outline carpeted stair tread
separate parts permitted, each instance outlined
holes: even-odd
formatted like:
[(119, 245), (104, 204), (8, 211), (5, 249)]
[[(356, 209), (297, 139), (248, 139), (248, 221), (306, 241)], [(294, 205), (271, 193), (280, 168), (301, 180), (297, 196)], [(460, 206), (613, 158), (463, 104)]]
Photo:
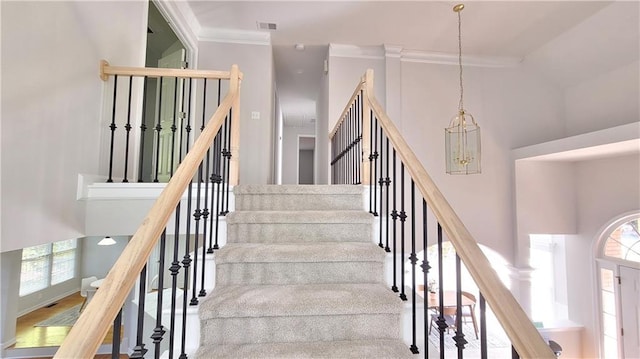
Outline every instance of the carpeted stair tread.
[(235, 345), (231, 344), (201, 347), (195, 355), (195, 358), (208, 359), (231, 358), (245, 359), (252, 358), (279, 359), (336, 358), (373, 358), (380, 359), (389, 358), (408, 359), (413, 357), (408, 348), (401, 340), (385, 339), (378, 339), (374, 340), (358, 340), (323, 342), (319, 341), (313, 342), (279, 343), (244, 344)]
[(247, 184), (233, 187), (234, 195), (257, 194), (266, 194), (289, 195), (293, 194), (300, 195), (312, 194), (313, 195), (362, 195), (364, 187), (351, 185), (270, 185), (265, 185)]
[(200, 318), (205, 321), (211, 318), (221, 318), (242, 317), (311, 316), (393, 314), (399, 315), (403, 309), (403, 304), (392, 291), (381, 284), (303, 284), (301, 285), (253, 285), (219, 286), (202, 303), (200, 309)]
[(253, 224), (268, 223), (286, 224), (301, 223), (351, 223), (373, 224), (373, 220), (372, 215), (361, 210), (358, 211), (354, 210), (312, 211), (262, 211), (238, 211), (230, 213), (226, 216), (226, 221), (228, 225), (249, 223)]
[(286, 243), (278, 244), (256, 243), (230, 243), (217, 252), (216, 257), (217, 264), (234, 263), (274, 263), (279, 262), (284, 263), (307, 262), (384, 262), (386, 253), (372, 243), (358, 242), (344, 242), (338, 243), (326, 242), (318, 243)]

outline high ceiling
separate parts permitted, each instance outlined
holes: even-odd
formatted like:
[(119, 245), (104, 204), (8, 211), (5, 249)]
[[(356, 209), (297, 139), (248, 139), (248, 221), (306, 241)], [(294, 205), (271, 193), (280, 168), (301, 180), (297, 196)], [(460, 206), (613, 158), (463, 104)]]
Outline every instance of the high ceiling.
[[(214, 32), (220, 29), (231, 29), (246, 33), (269, 34), (274, 51), (276, 82), (285, 120), (290, 121), (309, 121), (315, 114), (315, 102), (329, 43), (365, 46), (395, 45), (406, 49), (430, 52), (457, 54), (457, 17), (451, 8), (458, 2), (444, 1), (240, 1), (195, 1), (187, 0), (188, 4), (199, 23), (200, 31)], [(468, 1), (462, 14), (463, 24), (463, 53), (469, 55), (513, 58), (520, 60), (605, 7), (612, 2), (590, 1), (574, 2), (552, 1)], [(277, 30), (259, 30), (257, 25), (261, 22), (277, 24)], [(294, 44), (305, 44), (305, 51), (294, 50)]]

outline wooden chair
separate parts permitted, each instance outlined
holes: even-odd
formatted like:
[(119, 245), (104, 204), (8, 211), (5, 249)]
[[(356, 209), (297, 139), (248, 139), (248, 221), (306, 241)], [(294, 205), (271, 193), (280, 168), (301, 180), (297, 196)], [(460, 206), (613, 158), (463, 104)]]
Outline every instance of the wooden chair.
[(476, 319), (475, 315), (476, 297), (472, 294), (466, 291), (462, 291), (462, 295), (474, 303), (470, 306), (466, 306), (462, 307), (462, 323), (467, 323), (469, 318), (470, 318), (474, 328), (476, 339), (478, 339), (478, 328)]
[[(455, 328), (455, 321), (456, 307), (443, 307), (443, 317), (447, 326), (447, 333), (449, 333), (449, 329)], [(435, 313), (431, 315), (431, 320), (429, 328), (429, 336), (431, 333), (432, 328), (437, 321), (439, 317), (439, 311), (434, 310)]]

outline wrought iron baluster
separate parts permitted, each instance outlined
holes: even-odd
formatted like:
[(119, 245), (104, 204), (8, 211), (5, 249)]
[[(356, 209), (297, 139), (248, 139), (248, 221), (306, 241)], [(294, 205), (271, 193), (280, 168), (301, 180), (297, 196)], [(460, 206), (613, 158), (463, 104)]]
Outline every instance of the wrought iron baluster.
[(404, 204), (405, 200), (405, 193), (404, 189), (405, 185), (404, 170), (404, 163), (401, 162), (400, 178), (400, 200), (401, 204), (400, 205), (401, 210), (399, 216), (401, 223), (401, 228), (400, 245), (401, 249), (400, 262), (401, 268), (400, 273), (401, 283), (400, 294), (400, 298), (404, 301), (408, 300), (405, 293), (405, 261), (404, 257), (405, 253), (405, 222), (407, 217)]
[(148, 85), (148, 80), (147, 76), (144, 76), (143, 85), (142, 115), (140, 128), (141, 132), (140, 139), (140, 157), (138, 169), (138, 182), (143, 182), (144, 158), (144, 150), (145, 146), (144, 145), (146, 132), (147, 128), (146, 123), (146, 101)]
[(177, 283), (178, 281), (177, 276), (181, 267), (180, 264), (178, 255), (179, 249), (180, 223), (180, 217), (181, 205), (178, 201), (175, 212), (175, 222), (174, 235), (173, 256), (169, 270), (172, 276), (171, 283), (171, 302), (170, 313), (169, 336), (169, 358), (173, 358), (176, 327), (175, 322), (177, 299)]
[(462, 327), (462, 300), (461, 277), (461, 263), (460, 258), (456, 253), (456, 267), (455, 265), (456, 271), (456, 317), (455, 321), (456, 331), (456, 335), (452, 338), (456, 343), (457, 350), (459, 359), (464, 358), (464, 352), (465, 346), (468, 342), (465, 338), (464, 331)]
[(155, 346), (155, 358), (159, 359), (161, 355), (161, 350), (160, 346), (166, 331), (162, 323), (163, 298), (165, 262), (166, 248), (166, 227), (160, 238), (160, 251), (158, 279), (157, 301), (156, 306), (156, 326), (151, 337)]
[(225, 160), (227, 148), (226, 149), (227, 141), (227, 133), (226, 129), (229, 125), (228, 120), (230, 115), (227, 115), (221, 129), (223, 135), (222, 140), (222, 152), (221, 150), (222, 169), (221, 173), (222, 201), (220, 211), (221, 216), (227, 215), (224, 212), (226, 196), (225, 189), (225, 185), (224, 181), (226, 177), (227, 163)]
[(219, 215), (220, 217), (221, 184), (222, 178), (220, 174), (220, 168), (222, 160), (221, 147), (221, 142), (222, 140), (220, 131), (216, 136), (214, 142), (214, 162), (215, 160), (214, 168), (214, 172), (212, 176), (213, 181), (216, 186), (215, 188), (216, 198), (215, 221), (215, 242), (213, 248), (215, 250), (219, 249), (219, 243), (218, 245), (219, 235)]
[(112, 359), (119, 359), (120, 355), (121, 338), (122, 316), (122, 307), (114, 320), (113, 328), (112, 345)]
[(157, 116), (157, 120), (155, 128), (156, 134), (156, 155), (155, 157), (156, 161), (155, 172), (155, 176), (153, 182), (159, 182), (158, 175), (159, 177), (160, 161), (160, 152), (161, 132), (162, 128), (161, 123), (161, 113), (162, 93), (162, 89), (163, 91), (162, 85), (165, 77), (159, 77), (159, 92), (158, 101), (156, 109)]
[(374, 208), (373, 199), (375, 187), (375, 183), (373, 179), (374, 177), (374, 171), (372, 171), (373, 167), (374, 153), (374, 148), (373, 144), (374, 138), (374, 130), (373, 110), (370, 113), (370, 136), (369, 140), (370, 144), (369, 165), (370, 170), (369, 171), (369, 213), (374, 214)]
[(354, 109), (355, 113), (355, 147), (354, 152), (356, 169), (355, 178), (356, 179), (355, 184), (361, 185), (361, 143), (360, 145), (361, 137), (361, 121), (360, 108), (361, 94), (360, 92), (356, 98), (356, 100)]
[(388, 136), (386, 139), (386, 177), (384, 182), (385, 184), (385, 190), (386, 194), (385, 201), (385, 217), (384, 215), (386, 225), (385, 226), (386, 235), (385, 250), (388, 254), (390, 252), (389, 243), (389, 187), (391, 180), (389, 174), (389, 145), (390, 147)]
[(481, 359), (488, 359), (487, 340), (486, 317), (486, 304), (484, 296), (480, 292), (479, 297), (480, 319), (480, 343)]
[[(196, 190), (196, 208), (193, 215), (195, 221), (194, 238), (193, 274), (192, 293), (192, 297), (190, 301), (191, 306), (197, 305), (199, 302), (197, 296), (197, 279), (198, 257), (200, 230), (200, 219), (202, 218), (201, 201), (202, 201), (201, 194), (203, 167), (203, 162), (201, 161), (198, 167), (197, 183)], [(203, 98), (202, 121), (200, 129), (201, 134), (205, 127), (206, 113), (206, 89), (207, 79), (204, 80)], [(203, 262), (204, 258), (202, 258)]]
[(125, 154), (123, 183), (128, 183), (128, 168), (129, 152), (130, 132), (132, 127), (131, 124), (131, 108), (132, 86), (133, 76), (129, 76), (128, 98), (127, 113), (127, 122), (124, 127), (125, 127), (126, 136), (125, 143)]
[(171, 153), (169, 169), (170, 171), (170, 178), (172, 177), (174, 172), (175, 148), (177, 126), (176, 126), (178, 114), (177, 115), (178, 91), (178, 82), (179, 80), (176, 76), (174, 87), (174, 109), (172, 119), (172, 124), (170, 128), (172, 133), (171, 140)]
[[(181, 345), (181, 353), (179, 357), (181, 359), (186, 359), (186, 333), (187, 307), (189, 283), (189, 269), (191, 261), (190, 254), (190, 236), (192, 197), (193, 178), (191, 180), (188, 187), (186, 216), (185, 254), (182, 261), (184, 272), (183, 290), (182, 311), (182, 322)], [(185, 128), (186, 133), (185, 146), (185, 156), (189, 151), (189, 146), (191, 127), (190, 123), (191, 115), (191, 96), (189, 96), (187, 108), (187, 124)]]
[(519, 353), (516, 351), (515, 347), (512, 346), (511, 349), (512, 347), (512, 359), (520, 359)]
[(439, 302), (438, 311), (438, 317), (436, 321), (438, 326), (440, 343), (440, 359), (445, 359), (445, 350), (444, 335), (445, 331), (448, 327), (447, 323), (444, 316), (444, 304), (443, 275), (443, 251), (442, 244), (443, 240), (442, 235), (442, 227), (438, 222), (437, 229), (437, 241), (438, 263), (438, 304)]
[(396, 172), (396, 151), (394, 147), (393, 150), (393, 189), (393, 209), (391, 215), (393, 222), (393, 273), (393, 280), (392, 291), (398, 293), (397, 280), (397, 226), (396, 226), (399, 215), (397, 209), (397, 198), (396, 185), (397, 181)]
[(416, 272), (417, 256), (415, 252), (416, 229), (415, 226), (416, 218), (415, 195), (415, 184), (412, 178), (411, 183), (411, 233), (412, 231), (411, 240), (411, 253), (409, 258), (411, 262), (412, 286), (412, 339), (413, 341), (410, 349), (413, 354), (418, 354), (419, 352), (416, 342), (416, 336), (417, 332), (416, 327), (417, 322), (416, 317)]
[(376, 183), (375, 179), (378, 174), (377, 167), (378, 160), (377, 137), (378, 119), (374, 115), (372, 110), (371, 113), (372, 117), (374, 120), (374, 126), (372, 127), (372, 131), (371, 135), (374, 141), (373, 148), (373, 177), (371, 185), (373, 192), (373, 215), (378, 217), (378, 213), (376, 212), (377, 202), (377, 196)]
[(428, 287), (428, 278), (430, 267), (427, 257), (428, 229), (427, 216), (427, 205), (426, 200), (423, 199), (422, 213), (423, 217), (423, 259), (421, 267), (423, 274), (423, 286), (424, 290), (423, 301), (423, 306), (424, 340), (425, 346), (424, 350), (425, 354), (425, 358), (429, 358), (428, 343), (429, 343), (428, 338), (427, 324), (429, 315), (428, 312), (428, 297), (430, 294)]
[(231, 150), (230, 146), (231, 142), (231, 133), (232, 121), (233, 107), (229, 111), (227, 131), (227, 141), (226, 146), (227, 150), (225, 155), (226, 169), (225, 178), (224, 180), (226, 184), (225, 195), (226, 200), (224, 202), (225, 205), (224, 210), (224, 215), (229, 214), (229, 197), (230, 185), (229, 181), (230, 173), (230, 160), (232, 156), (231, 154)]
[[(218, 233), (218, 219), (219, 213), (217, 208), (214, 213), (214, 198), (217, 193), (216, 188), (216, 179), (214, 176), (218, 168), (217, 163), (218, 154), (217, 149), (217, 145), (219, 137), (219, 131), (215, 137), (211, 148), (210, 149), (212, 157), (212, 168), (210, 172), (207, 172), (211, 187), (210, 210), (210, 222), (209, 226), (210, 230), (209, 237), (209, 248), (207, 249), (207, 253), (214, 253), (214, 250), (217, 249)], [(221, 96), (221, 80), (218, 78), (217, 101), (217, 106), (219, 109)], [(215, 224), (215, 248), (214, 245), (214, 216), (216, 221)]]
[(383, 166), (384, 153), (383, 148), (383, 130), (380, 126), (380, 176), (378, 180), (379, 187), (380, 191), (379, 224), (379, 244), (378, 244), (380, 248), (384, 248), (383, 239), (383, 219), (384, 215), (383, 208), (383, 187), (385, 180), (384, 181)]
[(113, 170), (114, 143), (115, 139), (115, 131), (117, 127), (115, 123), (116, 119), (115, 120), (116, 115), (117, 101), (117, 83), (118, 75), (114, 75), (114, 89), (113, 93), (112, 116), (112, 121), (109, 127), (110, 131), (111, 131), (110, 146), (109, 170), (107, 182), (109, 183), (113, 182), (112, 176)]
[(145, 303), (146, 292), (147, 270), (147, 266), (146, 263), (140, 274), (139, 281), (138, 309), (137, 318), (136, 346), (134, 348), (130, 358), (144, 358), (144, 356), (148, 350), (145, 347), (143, 339), (144, 322), (145, 314), (145, 309), (144, 311)]

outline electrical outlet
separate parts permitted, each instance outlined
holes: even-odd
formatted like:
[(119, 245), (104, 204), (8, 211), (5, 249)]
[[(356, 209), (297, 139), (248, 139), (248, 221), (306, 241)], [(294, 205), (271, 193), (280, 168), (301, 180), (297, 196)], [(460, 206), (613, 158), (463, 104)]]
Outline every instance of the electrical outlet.
[(260, 112), (256, 111), (252, 111), (254, 112), (251, 112), (251, 119), (254, 120), (259, 120), (260, 118)]

